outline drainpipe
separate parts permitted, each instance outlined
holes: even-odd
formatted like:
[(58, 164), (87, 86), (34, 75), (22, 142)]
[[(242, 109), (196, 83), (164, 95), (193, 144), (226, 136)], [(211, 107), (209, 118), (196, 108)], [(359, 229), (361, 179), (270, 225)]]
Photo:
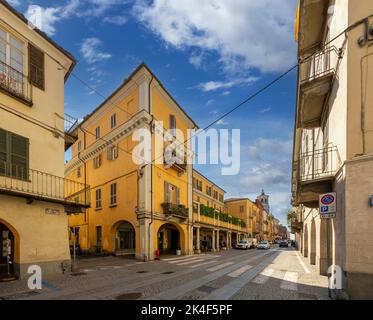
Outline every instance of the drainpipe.
[[(151, 177), (151, 222), (149, 223), (148, 232), (148, 258), (150, 261), (151, 250), (150, 252), (151, 242), (151, 238), (150, 229), (153, 224), (154, 220), (154, 216), (153, 207), (154, 206), (153, 201), (153, 193), (154, 195), (153, 188), (153, 164), (152, 161), (150, 165)], [(152, 118), (150, 126), (151, 136), (151, 146), (152, 144), (152, 138), (153, 130), (154, 116), (152, 113), (151, 102), (152, 104), (151, 97), (151, 85), (154, 79), (154, 78), (153, 74), (150, 83), (149, 81), (148, 100), (148, 106), (149, 110), (148, 111), (150, 115), (151, 113)], [(153, 148), (151, 148), (151, 152), (153, 153)], [(151, 154), (151, 158), (152, 160), (152, 156)]]

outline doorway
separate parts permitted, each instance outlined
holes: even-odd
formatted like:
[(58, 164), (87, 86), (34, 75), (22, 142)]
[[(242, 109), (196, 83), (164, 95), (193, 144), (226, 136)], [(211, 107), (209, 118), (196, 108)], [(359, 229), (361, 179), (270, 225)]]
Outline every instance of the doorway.
[(15, 241), (13, 233), (9, 229), (6, 225), (0, 223), (0, 246), (1, 250), (0, 255), (0, 280), (4, 280), (10, 278), (14, 276), (14, 253)]

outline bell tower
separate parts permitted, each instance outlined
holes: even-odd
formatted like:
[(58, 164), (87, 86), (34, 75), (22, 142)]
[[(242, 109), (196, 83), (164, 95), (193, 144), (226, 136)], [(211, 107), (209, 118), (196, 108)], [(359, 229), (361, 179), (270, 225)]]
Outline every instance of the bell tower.
[(269, 195), (266, 195), (264, 191), (263, 189), (261, 195), (257, 196), (258, 201), (262, 204), (263, 208), (269, 213), (269, 208), (270, 210), (269, 203)]

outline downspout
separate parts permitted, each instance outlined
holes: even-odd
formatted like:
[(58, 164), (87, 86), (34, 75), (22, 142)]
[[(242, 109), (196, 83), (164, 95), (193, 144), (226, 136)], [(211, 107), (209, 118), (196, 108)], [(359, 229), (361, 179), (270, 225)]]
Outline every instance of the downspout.
[[(150, 165), (151, 177), (151, 220), (149, 224), (148, 231), (148, 259), (150, 260), (151, 253), (150, 249), (151, 241), (151, 234), (150, 230), (152, 225), (153, 225), (154, 219), (154, 211), (153, 194), (154, 196), (153, 187), (153, 164), (151, 161)], [(148, 106), (149, 110), (148, 111), (152, 118), (150, 126), (151, 138), (151, 147), (153, 143), (153, 130), (154, 116), (152, 113), (153, 109), (152, 111), (151, 102), (152, 104), (151, 97), (151, 85), (154, 79), (154, 78), (153, 74), (150, 83), (149, 81), (148, 100)], [(151, 148), (152, 155), (151, 156), (151, 160), (153, 156), (153, 148)]]

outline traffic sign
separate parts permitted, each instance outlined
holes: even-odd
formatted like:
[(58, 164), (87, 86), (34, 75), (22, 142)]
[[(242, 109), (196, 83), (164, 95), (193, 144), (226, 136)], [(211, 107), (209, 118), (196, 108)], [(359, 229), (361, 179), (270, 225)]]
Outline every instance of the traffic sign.
[(326, 194), (320, 195), (319, 200), (319, 205), (321, 219), (322, 218), (326, 219), (331, 218), (335, 218), (336, 214), (336, 193), (328, 193)]

